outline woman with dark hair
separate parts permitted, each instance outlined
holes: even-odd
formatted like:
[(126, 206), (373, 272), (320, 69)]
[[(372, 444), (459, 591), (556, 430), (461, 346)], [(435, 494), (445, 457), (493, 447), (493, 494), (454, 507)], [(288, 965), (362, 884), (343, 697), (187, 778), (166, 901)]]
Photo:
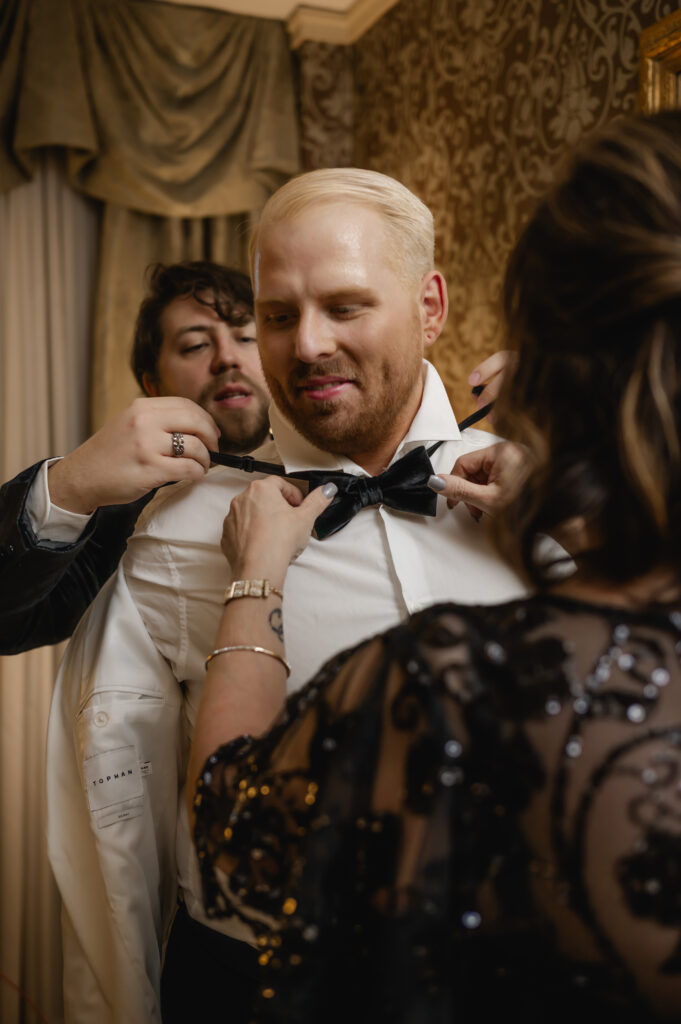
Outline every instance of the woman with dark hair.
[[(274, 588), (267, 600), (229, 602), (209, 664), (189, 770), (199, 781), (192, 809), (207, 906), (215, 915), (237, 915), (253, 928), (263, 974), (256, 1020), (315, 1022), (376, 1021), (415, 1024), (495, 1020), (508, 1013), (525, 1022), (604, 1020), (635, 1022), (681, 1019), (681, 115), (667, 114), (648, 119), (622, 119), (586, 142), (528, 225), (510, 261), (504, 290), (509, 339), (519, 356), (503, 387), (497, 410), (499, 432), (525, 447), (506, 513), (493, 523), (502, 550), (537, 586), (536, 596), (489, 608), (439, 605), (330, 662), (306, 688), (293, 696), (264, 733), (285, 698), (284, 636), (272, 642), (271, 615), (278, 615), (288, 562), (305, 543), (320, 503), (311, 495), (304, 503), (284, 481), (257, 482), (231, 506), (222, 543), (239, 579), (268, 579)], [(562, 538), (576, 561), (577, 573), (557, 584), (537, 552), (546, 533)]]

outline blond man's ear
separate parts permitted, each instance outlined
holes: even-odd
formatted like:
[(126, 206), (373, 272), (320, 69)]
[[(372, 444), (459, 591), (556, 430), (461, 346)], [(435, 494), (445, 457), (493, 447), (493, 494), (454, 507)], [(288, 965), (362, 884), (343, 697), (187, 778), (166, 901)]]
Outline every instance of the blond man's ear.
[(436, 341), (440, 334), (446, 321), (448, 310), (448, 298), (446, 282), (442, 274), (436, 270), (432, 270), (424, 276), (421, 284), (420, 301), (423, 329), (424, 347), (428, 347)]

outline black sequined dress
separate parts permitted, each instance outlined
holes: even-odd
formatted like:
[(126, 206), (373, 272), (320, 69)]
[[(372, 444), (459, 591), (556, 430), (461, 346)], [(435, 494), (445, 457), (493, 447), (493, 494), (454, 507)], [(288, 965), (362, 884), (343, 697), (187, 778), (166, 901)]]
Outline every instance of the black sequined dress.
[(248, 920), (257, 936), (263, 975), (255, 1020), (328, 1024), (448, 1024), (516, 1019), (525, 1023), (681, 1021), (681, 612), (666, 608), (633, 613), (554, 597), (541, 596), (488, 609), (438, 605), (374, 640), (333, 659), (306, 688), (290, 698), (279, 722), (262, 740), (233, 740), (208, 761), (199, 792), (196, 838), (209, 912)]

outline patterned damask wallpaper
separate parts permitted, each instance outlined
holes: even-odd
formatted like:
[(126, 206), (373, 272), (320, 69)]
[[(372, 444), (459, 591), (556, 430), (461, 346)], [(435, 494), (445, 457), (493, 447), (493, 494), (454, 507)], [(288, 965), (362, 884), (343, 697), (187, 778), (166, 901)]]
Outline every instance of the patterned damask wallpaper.
[(459, 417), (472, 409), (466, 378), (475, 363), (502, 345), (498, 301), (506, 256), (535, 201), (548, 188), (560, 159), (583, 134), (619, 114), (635, 110), (638, 69), (638, 44), (641, 30), (679, 7), (677, 0), (402, 0), (350, 49), (307, 43), (301, 54), (301, 98), (306, 167), (353, 163), (394, 175), (415, 191), (433, 210), (437, 231), (437, 262), (449, 282), (450, 321), (430, 355), (445, 380)]
[(320, 43), (305, 43), (298, 52), (302, 166), (305, 171), (323, 167), (354, 166), (354, 48)]

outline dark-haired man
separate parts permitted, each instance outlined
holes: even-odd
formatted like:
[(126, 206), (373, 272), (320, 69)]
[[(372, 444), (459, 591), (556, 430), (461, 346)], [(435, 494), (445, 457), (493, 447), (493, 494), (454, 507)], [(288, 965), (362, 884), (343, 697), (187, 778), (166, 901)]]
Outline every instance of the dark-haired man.
[(199, 479), (210, 466), (209, 450), (247, 452), (260, 445), (267, 435), (269, 396), (258, 356), (253, 317), (253, 300), (249, 278), (241, 272), (205, 260), (173, 265), (156, 265), (150, 276), (148, 293), (138, 312), (131, 364), (141, 388), (151, 399), (138, 399), (79, 447), (61, 460), (49, 460), (31, 467), (0, 488), (0, 653), (9, 654), (65, 639), (118, 562), (138, 516), (156, 488), (171, 481)]

